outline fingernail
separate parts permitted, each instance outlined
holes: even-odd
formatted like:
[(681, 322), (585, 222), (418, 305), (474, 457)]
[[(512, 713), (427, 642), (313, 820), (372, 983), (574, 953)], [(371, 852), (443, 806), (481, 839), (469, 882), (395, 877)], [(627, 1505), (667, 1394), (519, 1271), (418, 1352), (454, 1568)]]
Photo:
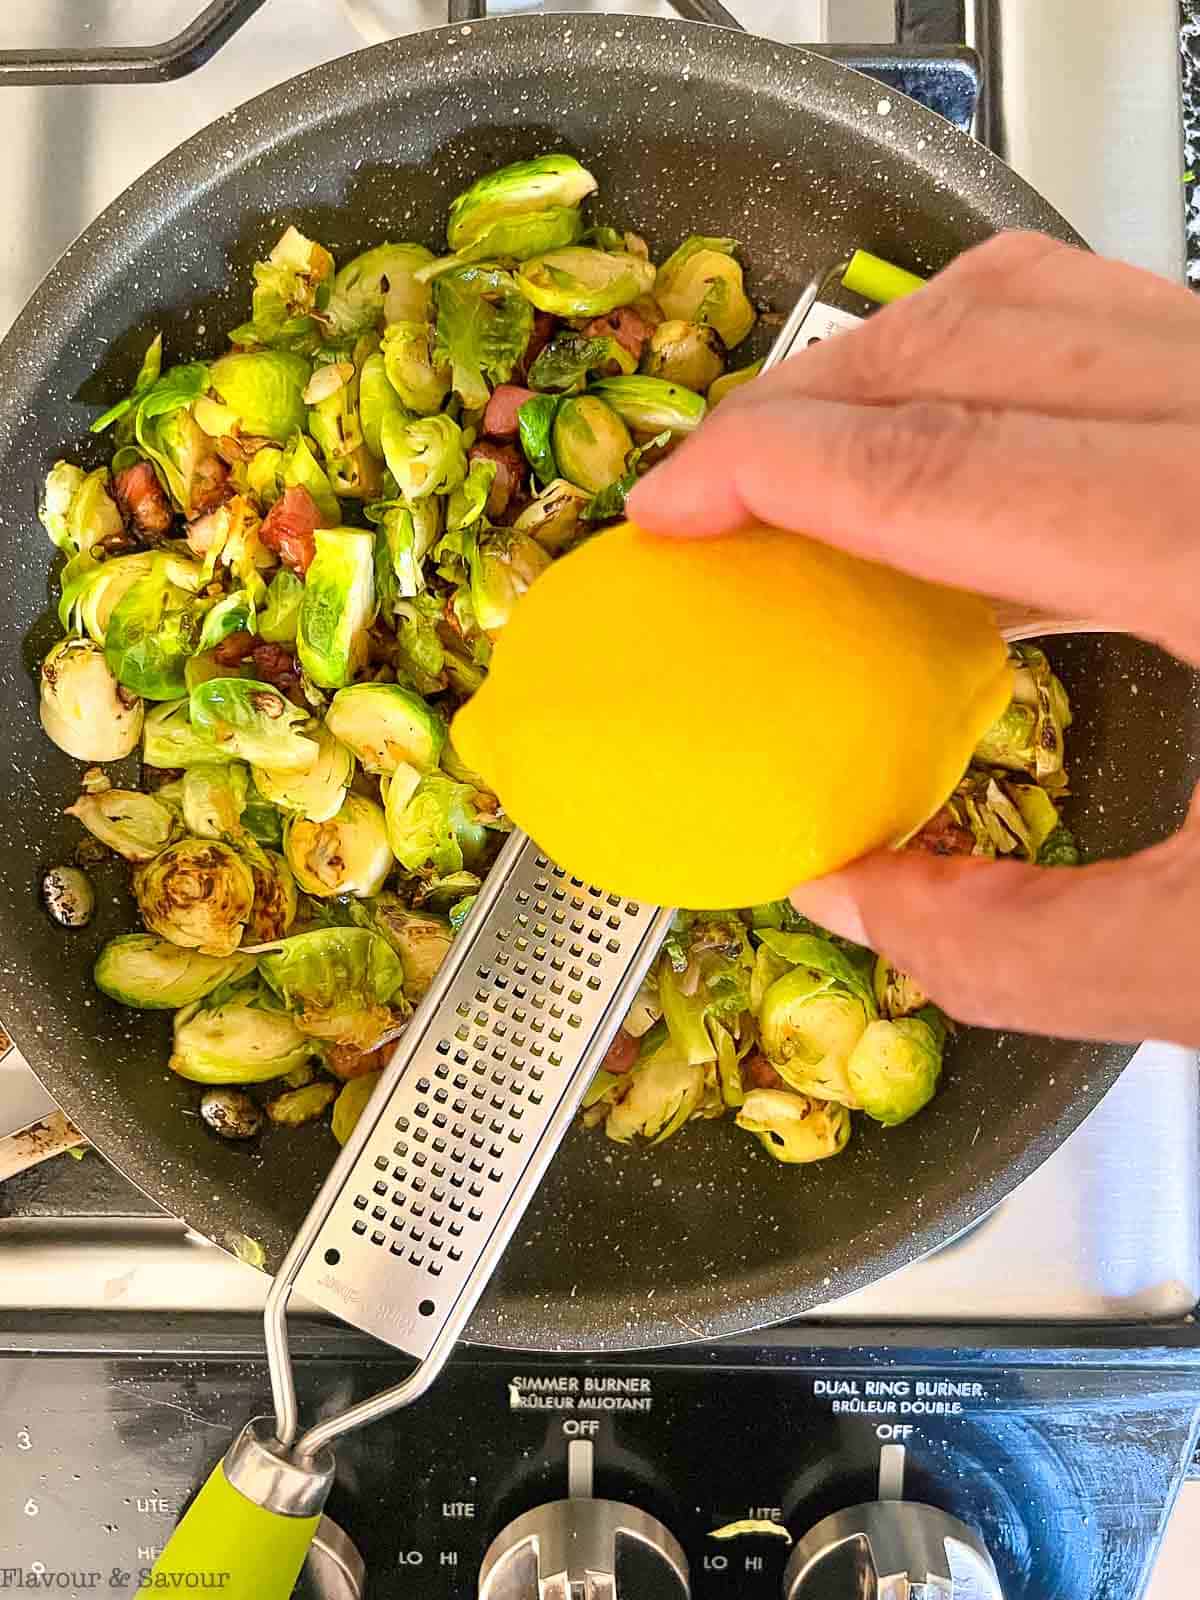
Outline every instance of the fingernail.
[(856, 943), (867, 945), (870, 941), (857, 901), (847, 883), (836, 874), (801, 885), (791, 892), (790, 901), (796, 909), (824, 928)]

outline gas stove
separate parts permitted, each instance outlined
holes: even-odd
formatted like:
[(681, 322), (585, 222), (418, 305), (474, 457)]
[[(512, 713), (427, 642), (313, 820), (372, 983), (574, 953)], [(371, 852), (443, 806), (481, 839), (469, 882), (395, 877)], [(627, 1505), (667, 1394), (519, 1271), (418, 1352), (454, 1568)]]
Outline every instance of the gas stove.
[[(843, 1595), (1101, 1599), (1142, 1595), (1200, 1418), (1200, 1096), (1194, 1056), (1147, 1045), (1096, 1112), (1016, 1194), (953, 1245), (784, 1329), (722, 1344), (623, 1358), (524, 1356), (466, 1348), (422, 1407), (346, 1441), (330, 1513), (358, 1542), (373, 1596), (487, 1596), (491, 1600)], [(162, 1213), (94, 1155), (48, 1163), (0, 1187), (0, 1587), (133, 1593), (186, 1498), (244, 1417), (266, 1408), (259, 1322), (265, 1280)], [(978, 0), (734, 0), (737, 18), (756, 33), (830, 50), (974, 129), (1039, 187), (1097, 247), (1180, 278), (1184, 272), (1175, 0), (1144, 0), (1128, 48), (1113, 48), (1129, 25), (1122, 0)], [(364, 44), (445, 21), (440, 0), (213, 0), (206, 14), (253, 13), (236, 33), (190, 49), (204, 63), (179, 82), (14, 84), (3, 51), (74, 50), (83, 77), (106, 46), (152, 63), (152, 42), (187, 29), (203, 0), (108, 0), (82, 11), (68, 0), (12, 0), (0, 10), (0, 111), (8, 148), (0, 185), (10, 223), (0, 244), (0, 330), (6, 328), (56, 254), (137, 174), (214, 117), (280, 81)], [(313, 1315), (295, 1337), (302, 1403), (317, 1414), (396, 1380), (400, 1365), (383, 1347)], [(350, 1596), (362, 1585), (353, 1553), (331, 1531), (306, 1592)], [(15, 1052), (0, 1064), (0, 1115), (30, 1090)], [(566, 1575), (568, 1553), (595, 1544), (596, 1578), (584, 1589)], [(672, 15), (670, 4), (564, 6)], [(679, 0), (679, 13), (705, 15), (704, 0)]]

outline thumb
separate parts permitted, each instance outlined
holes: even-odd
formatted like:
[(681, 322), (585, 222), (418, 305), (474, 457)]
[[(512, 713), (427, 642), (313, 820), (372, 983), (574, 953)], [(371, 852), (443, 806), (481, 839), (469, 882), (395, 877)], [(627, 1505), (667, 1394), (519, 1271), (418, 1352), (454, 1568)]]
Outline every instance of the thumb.
[(975, 859), (943, 859), (912, 852), (876, 854), (794, 891), (792, 901), (800, 911), (825, 927), (878, 950), (915, 979), (949, 1014), (965, 1023), (1070, 1038), (1137, 1042), (1149, 1037), (1200, 1046), (1200, 989), (1196, 985), (1195, 956), (1200, 916), (1200, 853), (1195, 822), (1168, 842), (1125, 861), (1077, 868), (1047, 868)]

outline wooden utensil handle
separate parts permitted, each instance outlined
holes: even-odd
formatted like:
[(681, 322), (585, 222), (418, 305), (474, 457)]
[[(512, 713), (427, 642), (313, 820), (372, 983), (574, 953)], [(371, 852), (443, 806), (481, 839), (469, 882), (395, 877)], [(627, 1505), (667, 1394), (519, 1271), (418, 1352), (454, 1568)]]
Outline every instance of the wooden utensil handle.
[(86, 1143), (86, 1139), (61, 1111), (56, 1111), (29, 1127), (0, 1140), (0, 1182), (31, 1168), (52, 1157)]

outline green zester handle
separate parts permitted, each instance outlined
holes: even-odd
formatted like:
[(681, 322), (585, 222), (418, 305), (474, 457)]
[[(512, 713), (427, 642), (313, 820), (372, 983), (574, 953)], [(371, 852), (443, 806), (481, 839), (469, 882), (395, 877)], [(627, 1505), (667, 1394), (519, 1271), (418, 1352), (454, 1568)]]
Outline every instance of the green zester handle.
[(855, 251), (842, 277), (842, 283), (845, 288), (877, 304), (886, 304), (903, 297), (924, 286), (926, 280), (860, 249)]
[(220, 1595), (222, 1600), (289, 1600), (320, 1520), (320, 1514), (300, 1517), (280, 1515), (250, 1501), (228, 1482), (223, 1461), (215, 1468), (171, 1536), (147, 1584), (148, 1593), (208, 1591)]

